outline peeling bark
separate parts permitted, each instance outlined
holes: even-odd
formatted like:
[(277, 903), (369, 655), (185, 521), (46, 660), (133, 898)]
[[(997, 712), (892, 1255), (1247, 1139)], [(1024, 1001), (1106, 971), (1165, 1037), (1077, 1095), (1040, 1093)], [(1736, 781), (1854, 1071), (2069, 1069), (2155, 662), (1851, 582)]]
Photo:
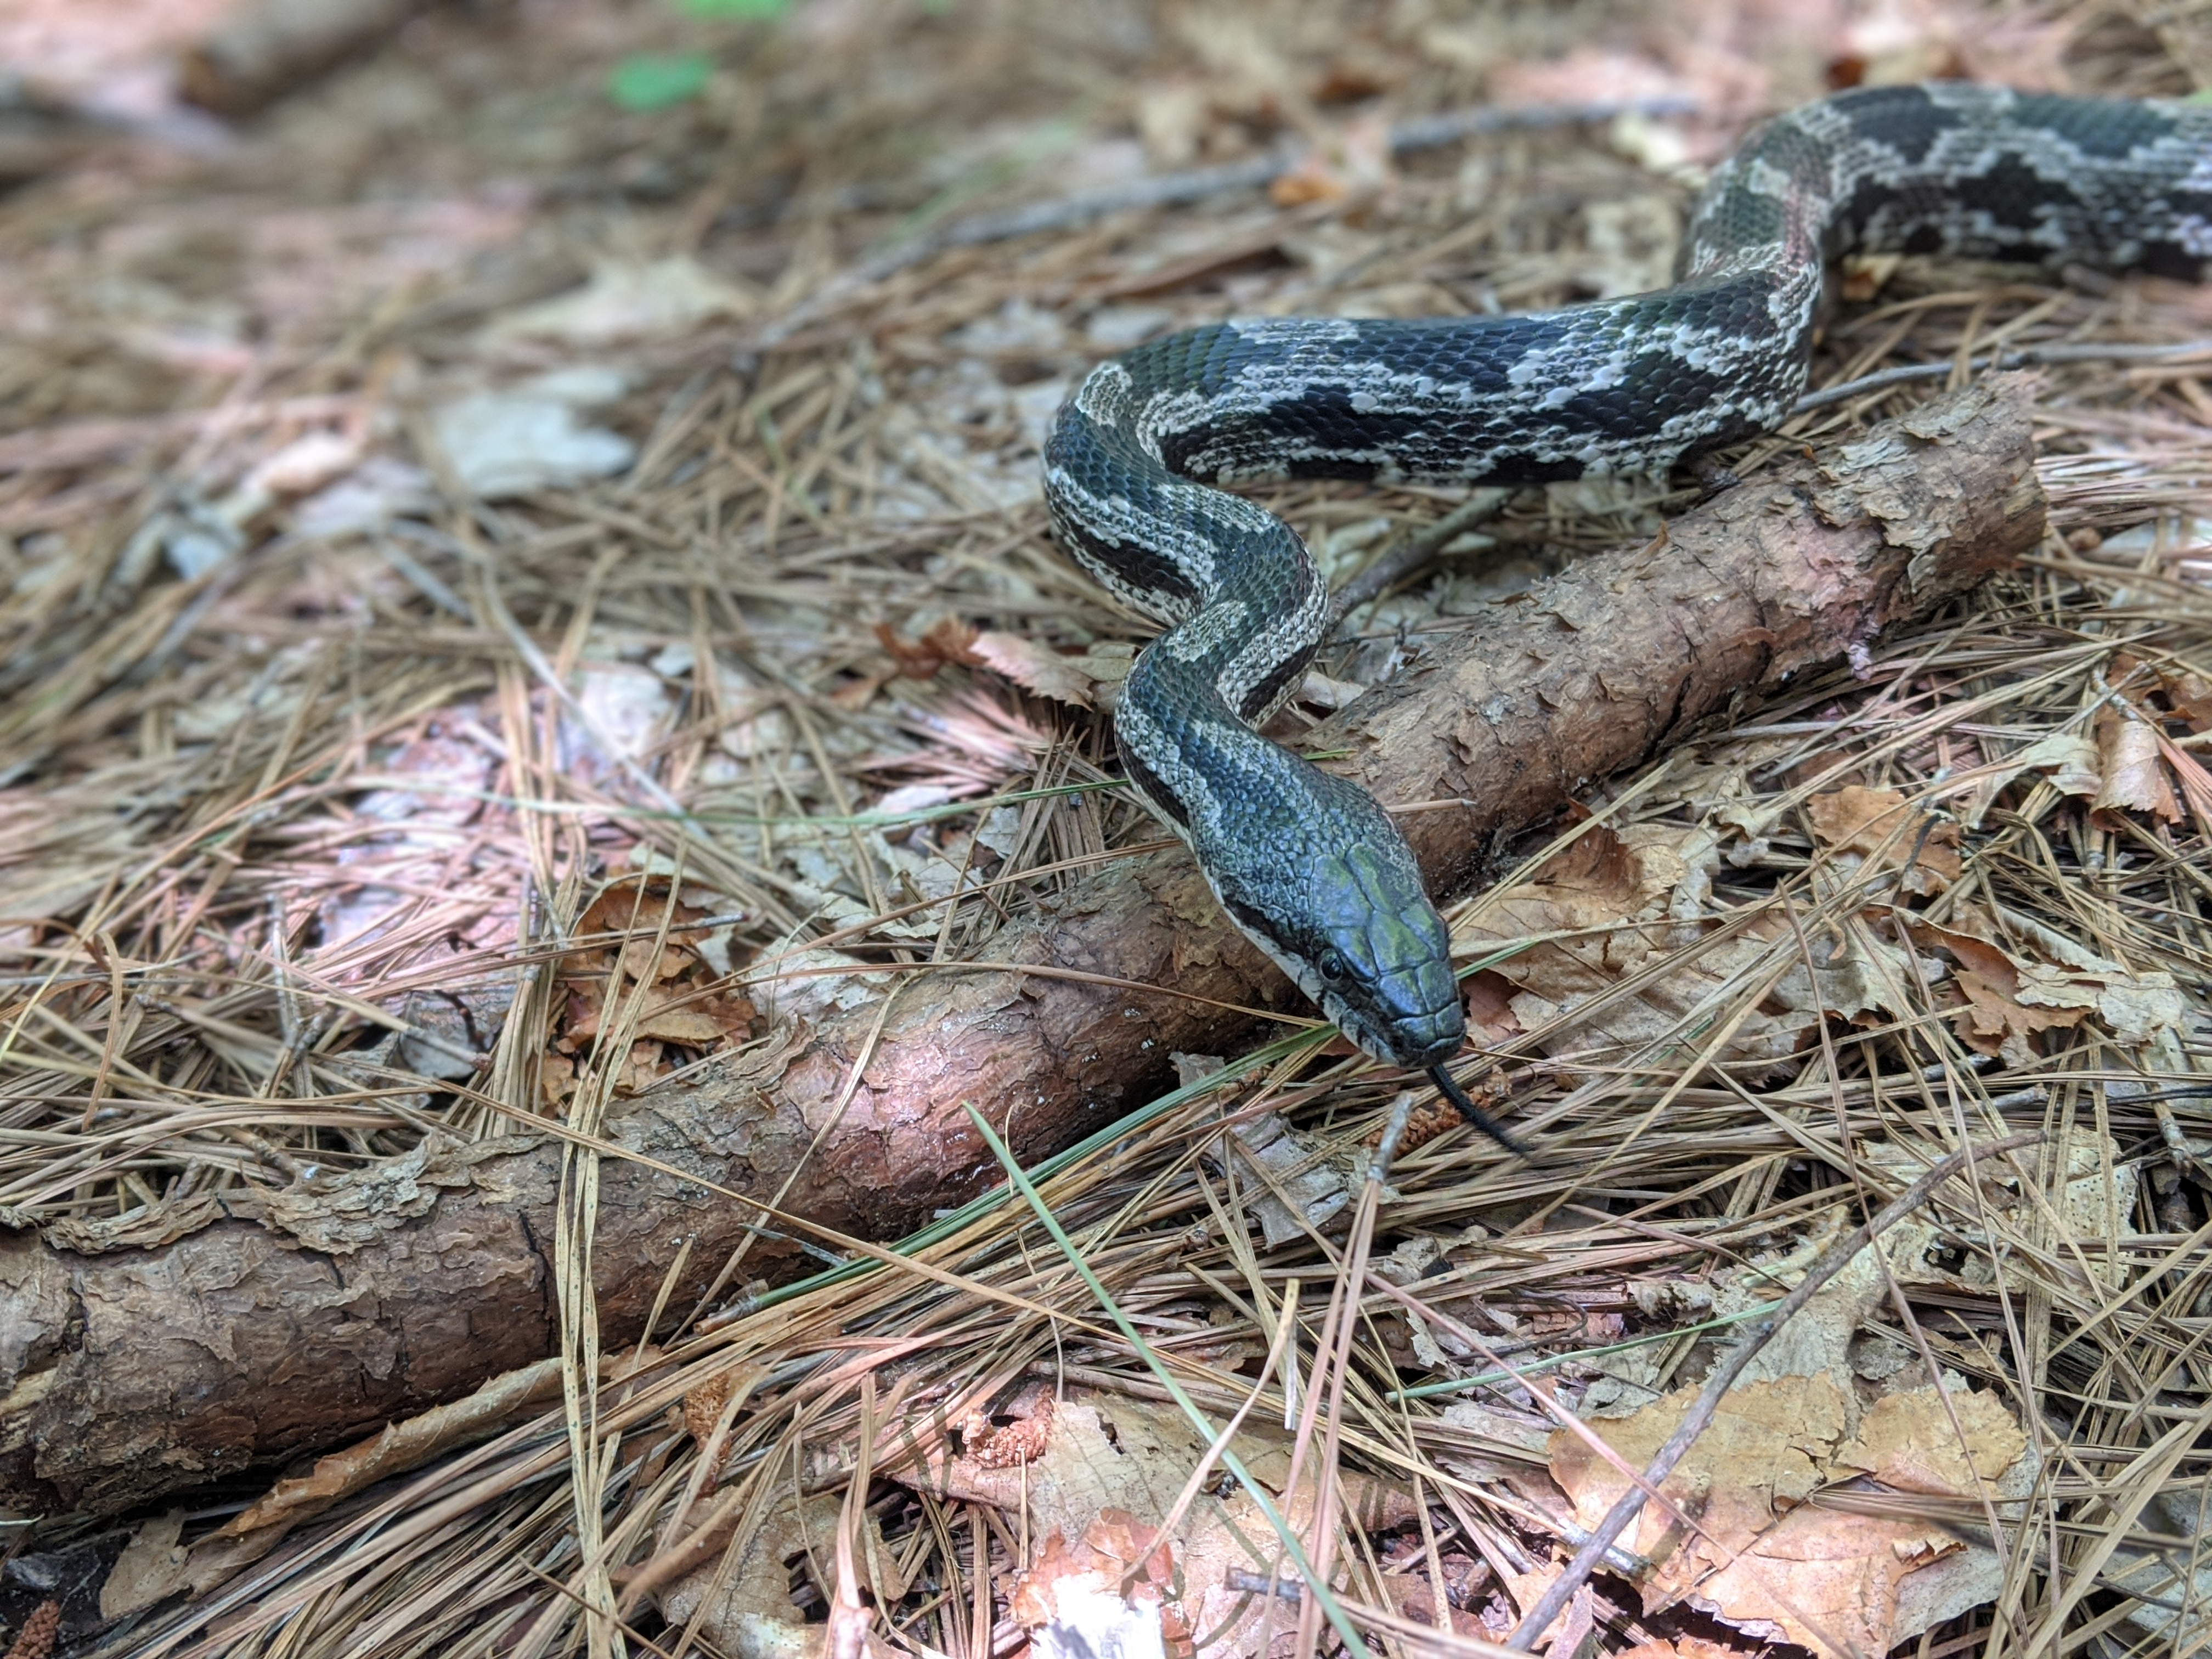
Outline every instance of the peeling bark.
[(242, 7), (182, 55), (180, 88), (188, 100), (221, 115), (246, 116), (301, 87), (344, 60), (378, 45), (437, 0), (258, 0)]
[[(550, 1255), (561, 1144), (526, 1133), (461, 1146), (439, 1143), (312, 1194), (228, 1193), (147, 1214), (0, 1236), (0, 1503), (19, 1510), (120, 1510), (224, 1474), (357, 1437), (549, 1353), (556, 1344)], [(1522, 602), (1436, 644), (1395, 684), (1363, 696), (1313, 736), (1385, 802), (1469, 801), (1402, 821), (1436, 891), (1466, 886), (1494, 833), (1544, 821), (1595, 780), (1644, 760), (1741, 697), (1862, 647), (1887, 625), (1928, 611), (2037, 544), (2045, 525), (2021, 377), (2008, 375), (1930, 404), (1854, 444), (1778, 466), (1687, 514), (1651, 545), (1584, 560)], [(1176, 1050), (1219, 1052), (1250, 1036), (1255, 1018), (1178, 995), (995, 969), (906, 976), (871, 1048), (881, 1006), (860, 1009), (691, 1081), (617, 1104), (606, 1137), (697, 1180), (618, 1158), (604, 1163), (595, 1250), (600, 1328), (609, 1345), (634, 1340), (683, 1243), (693, 1247), (672, 1310), (701, 1295), (758, 1216), (702, 1183), (770, 1197), (794, 1174), (784, 1208), (846, 1234), (892, 1239), (988, 1185), (995, 1171), (961, 1109), (970, 1100), (1003, 1126), (1025, 1160), (1045, 1155), (1158, 1094)], [(1220, 917), (1200, 878), (1181, 851), (1121, 863), (1049, 896), (988, 945), (991, 960), (1080, 970), (1255, 1008), (1297, 1008), (1291, 988)], [(789, 1276), (807, 1265), (794, 1241), (757, 1237), (740, 1278)], [(864, 1051), (861, 1076), (817, 1156), (799, 1167)]]

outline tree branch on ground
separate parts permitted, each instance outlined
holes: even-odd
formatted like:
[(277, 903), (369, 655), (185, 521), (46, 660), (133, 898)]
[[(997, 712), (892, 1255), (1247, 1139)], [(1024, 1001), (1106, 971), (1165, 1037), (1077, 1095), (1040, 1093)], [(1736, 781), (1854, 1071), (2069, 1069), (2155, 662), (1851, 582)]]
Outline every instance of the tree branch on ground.
[[(119, 1510), (221, 1475), (355, 1438), (545, 1356), (558, 1342), (552, 1251), (565, 1144), (550, 1133), (516, 1133), (462, 1146), (443, 1139), (312, 1192), (230, 1189), (118, 1218), (0, 1235), (0, 1503), (21, 1510)], [(1045, 900), (991, 942), (993, 961), (1080, 971), (1075, 977), (946, 963), (910, 972), (894, 995), (610, 1108), (602, 1133), (627, 1156), (603, 1159), (593, 1252), (601, 1342), (635, 1342), (659, 1299), (680, 1318), (743, 1253), (733, 1288), (807, 1267), (800, 1239), (715, 1189), (741, 1192), (843, 1235), (894, 1240), (1000, 1178), (964, 1109), (971, 1102), (1028, 1163), (1151, 1100), (1169, 1081), (1175, 1051), (1220, 1053), (1249, 1038), (1261, 1010), (1309, 1012), (1285, 980), (1228, 925), (1181, 849), (1122, 860)], [(1545, 823), (1591, 787), (1812, 667), (1863, 650), (1884, 628), (1926, 614), (2037, 546), (2045, 533), (2023, 376), (2004, 375), (1944, 398), (1832, 450), (1788, 459), (1687, 514), (1649, 545), (1589, 558), (1461, 632), (1431, 638), (1407, 670), (1311, 733), (1310, 746), (1389, 804), (1447, 802), (1401, 820), (1435, 891), (1449, 896), (1480, 879), (1496, 836)]]

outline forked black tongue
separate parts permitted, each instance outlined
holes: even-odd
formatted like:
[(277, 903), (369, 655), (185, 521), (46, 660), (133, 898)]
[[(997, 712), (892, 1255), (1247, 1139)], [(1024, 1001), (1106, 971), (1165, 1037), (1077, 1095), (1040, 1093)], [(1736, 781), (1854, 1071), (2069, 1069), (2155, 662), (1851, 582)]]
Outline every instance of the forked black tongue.
[(1533, 1161), (1531, 1153), (1504, 1129), (1502, 1126), (1477, 1105), (1451, 1077), (1442, 1064), (1429, 1069), (1428, 1075), (1444, 1098), (1449, 1102), (1469, 1124), (1523, 1161)]

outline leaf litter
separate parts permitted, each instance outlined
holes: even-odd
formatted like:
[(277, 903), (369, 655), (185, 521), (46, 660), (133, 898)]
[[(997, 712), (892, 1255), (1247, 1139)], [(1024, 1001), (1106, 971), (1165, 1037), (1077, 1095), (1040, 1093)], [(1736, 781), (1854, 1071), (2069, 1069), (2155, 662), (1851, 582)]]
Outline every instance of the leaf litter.
[[(1690, 190), (1753, 116), (1844, 81), (1965, 73), (2130, 93), (2189, 91), (2212, 66), (2200, 20), (2105, 10), (1698, 7), (1691, 21), (1614, 7), (1604, 24), (1471, 7), (1108, 9), (1054, 22), (965, 6), (908, 18), (820, 0), (704, 37), (734, 68), (668, 110), (540, 120), (605, 26), (556, 6), (516, 40), (445, 15), (181, 189), (122, 162), (25, 194), (0, 219), (21, 325), (0, 351), (6, 684), (0, 896), (13, 988), (0, 1193), (7, 1222), (89, 1249), (158, 1244), (203, 1212), (276, 1217), (331, 1176), (581, 1114), (888, 990), (893, 964), (983, 956), (1011, 907), (1159, 836), (1119, 789), (1100, 721), (1144, 632), (1045, 543), (1035, 479), (1042, 423), (1092, 356), (1232, 310), (1385, 316), (1541, 306), (1634, 287), (1664, 263)], [(550, 1361), (193, 1510), (25, 1525), (0, 1579), (3, 1633), (108, 1653), (575, 1652), (1273, 1653), (1331, 1598), (1374, 1648), (1503, 1640), (1674, 1424), (1711, 1366), (1830, 1240), (1960, 1144), (2042, 1132), (1893, 1230), (1784, 1329), (1567, 1614), (1551, 1650), (1667, 1658), (2200, 1645), (2207, 1012), (2203, 872), (2212, 820), (2207, 395), (2187, 362), (2054, 368), (2037, 419), (2055, 532), (2021, 574), (1588, 791), (1577, 817), (1497, 850), (1500, 879), (1451, 913), (1486, 1070), (1472, 1086), (1547, 1154), (1520, 1166), (1419, 1101), (1382, 1182), (1369, 1170), (1401, 1082), (1295, 1033), (1255, 1054), (1188, 1057), (1176, 1101), (1049, 1177), (1044, 1196), (1141, 1340), (1133, 1344), (1018, 1211), (963, 1215), (876, 1273), (793, 1288), (738, 1285), (586, 1381), (597, 1462)], [(1854, 270), (1815, 366), (1824, 383), (2012, 342), (2197, 338), (2202, 294), (1912, 261)], [(1563, 561), (1653, 530), (1660, 495), (1573, 486), (1528, 492), (1349, 623), (1286, 720), (1336, 708)], [(867, 279), (870, 252), (962, 211), (1290, 147), (1271, 186), (961, 248)], [(1263, 491), (1344, 580), (1458, 504), (1455, 493), (1300, 483)], [(1692, 108), (1393, 156), (1378, 115), (1651, 96)], [(1165, 1391), (1165, 1374), (1201, 1409), (1328, 1576), (1304, 1585), (1259, 1503)], [(1915, 395), (1894, 390), (1803, 417), (1791, 441), (1832, 437)], [(383, 167), (435, 181), (363, 207), (333, 182)], [(1116, 91), (1070, 114), (1057, 64)]]

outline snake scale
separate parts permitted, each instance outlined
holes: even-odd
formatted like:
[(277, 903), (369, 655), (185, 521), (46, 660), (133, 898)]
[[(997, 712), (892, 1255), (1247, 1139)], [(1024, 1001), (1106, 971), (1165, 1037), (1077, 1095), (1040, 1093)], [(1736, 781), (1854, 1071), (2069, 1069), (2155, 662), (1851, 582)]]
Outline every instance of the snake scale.
[(1326, 585), (1310, 552), (1290, 526), (1220, 483), (1292, 477), (1527, 484), (1604, 473), (1662, 473), (1688, 457), (1774, 429), (1803, 391), (1827, 262), (1847, 252), (1928, 252), (2087, 264), (2194, 277), (2212, 248), (2212, 106), (2031, 94), (1961, 82), (1848, 92), (1775, 118), (1717, 170), (1692, 214), (1671, 287), (1535, 313), (1403, 320), (1262, 318), (1198, 327), (1128, 350), (1092, 369), (1060, 413), (1045, 453), (1047, 499), (1062, 544), (1078, 562), (1128, 605), (1168, 627), (1139, 656), (1114, 714), (1117, 744), (1133, 786), (1190, 848), (1224, 911), (1364, 1052), (1431, 1077), (1479, 1126), (1496, 1134), (1443, 1068), (1467, 1036), (1446, 932), (1403, 837), (1373, 798), (1257, 733), (1300, 684), (1327, 625)]

